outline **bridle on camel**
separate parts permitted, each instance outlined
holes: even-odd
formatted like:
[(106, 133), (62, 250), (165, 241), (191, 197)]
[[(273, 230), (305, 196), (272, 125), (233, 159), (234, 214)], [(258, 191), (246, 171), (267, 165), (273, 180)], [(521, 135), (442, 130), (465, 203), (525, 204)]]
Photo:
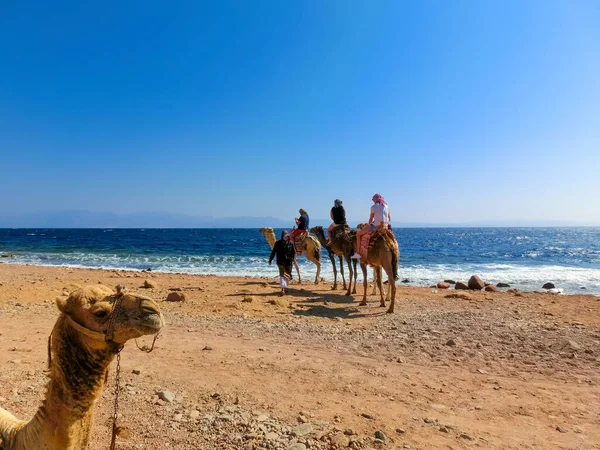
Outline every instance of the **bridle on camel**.
[[(119, 432), (119, 427), (117, 426), (119, 402), (120, 380), (120, 355), (125, 344), (119, 344), (114, 341), (114, 326), (116, 319), (117, 313), (121, 307), (122, 299), (125, 293), (124, 288), (120, 285), (116, 287), (117, 293), (115, 302), (114, 302), (109, 316), (107, 330), (103, 333), (97, 332), (89, 329), (81, 325), (75, 321), (67, 314), (63, 313), (64, 321), (70, 326), (78, 332), (92, 339), (115, 344), (117, 349), (116, 358), (117, 360), (116, 365), (113, 420), (110, 450), (116, 449), (116, 437)], [(52, 337), (56, 329), (56, 324), (48, 338), (48, 367), (50, 370), (52, 361), (51, 346)], [(137, 343), (137, 338), (135, 341), (137, 348), (142, 351), (149, 353), (153, 350), (160, 333), (157, 333), (154, 337), (151, 348), (146, 346), (140, 347)], [(105, 383), (108, 377), (108, 369), (106, 374)]]

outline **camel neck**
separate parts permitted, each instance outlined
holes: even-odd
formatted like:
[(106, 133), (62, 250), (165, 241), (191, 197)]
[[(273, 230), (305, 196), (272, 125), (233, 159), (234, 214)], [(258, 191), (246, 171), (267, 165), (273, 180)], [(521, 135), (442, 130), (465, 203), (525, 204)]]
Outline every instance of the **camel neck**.
[(317, 229), (314, 234), (316, 235), (320, 243), (323, 247), (326, 247), (327, 241), (327, 240), (325, 237), (324, 232), (323, 230), (319, 230)]
[(271, 248), (271, 250), (274, 246), (276, 241), (275, 235), (273, 231), (269, 232), (268, 231), (265, 235), (267, 241)]
[[(86, 449), (92, 426), (94, 406), (104, 384), (105, 371), (116, 353), (111, 346), (103, 349), (90, 349), (77, 331), (64, 324), (62, 317), (55, 330), (52, 345), (53, 357), (46, 397), (43, 403), (31, 421), (27, 423), (19, 433), (23, 438), (21, 442), (28, 445), (22, 448), (41, 448), (50, 450), (67, 449)], [(17, 435), (17, 443), (21, 439)]]

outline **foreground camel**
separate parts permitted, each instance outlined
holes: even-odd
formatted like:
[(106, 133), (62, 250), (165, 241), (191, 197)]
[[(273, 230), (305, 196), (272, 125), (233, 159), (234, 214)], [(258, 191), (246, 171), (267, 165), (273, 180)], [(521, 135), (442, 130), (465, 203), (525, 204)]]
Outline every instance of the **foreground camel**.
[[(314, 283), (319, 285), (321, 265), (321, 244), (312, 236), (308, 235), (304, 240), (303, 253), (305, 253), (308, 260), (314, 263), (317, 267), (317, 271)], [(275, 234), (273, 228), (268, 227), (266, 228), (260, 228), (259, 232), (263, 234), (271, 248), (272, 249), (276, 241)], [(298, 282), (301, 283), (300, 271), (295, 257), (294, 263), (298, 276)]]
[(380, 292), (381, 301), (380, 306), (385, 307), (386, 305), (383, 293), (382, 280), (382, 269), (386, 272), (388, 279), (388, 286), (391, 290), (391, 298), (389, 307), (387, 313), (394, 313), (396, 289), (396, 281), (398, 278), (398, 270), (400, 253), (398, 244), (392, 231), (382, 226), (374, 232), (370, 240), (367, 252), (367, 259), (361, 258), (360, 262), (363, 275), (363, 287), (364, 285), (363, 299), (360, 305), (366, 305), (367, 289), (367, 264), (375, 268), (376, 276), (376, 282)]
[[(354, 251), (354, 244), (356, 236), (356, 230), (352, 230), (347, 226), (339, 226), (333, 229), (331, 235), (331, 246), (327, 248), (340, 258), (340, 267), (342, 266), (341, 259), (343, 257), (348, 266), (349, 276), (349, 283), (347, 289), (346, 295), (349, 296), (353, 293), (356, 293), (356, 279), (357, 275), (356, 266), (356, 260), (352, 260), (350, 258)], [(318, 237), (320, 242), (326, 242), (327, 240), (324, 234), (324, 230), (322, 226), (312, 227), (310, 231)], [(354, 277), (354, 288), (352, 288), (352, 283)], [(345, 281), (344, 282), (344, 288), (346, 288)], [(334, 275), (335, 273), (335, 263), (334, 266)]]
[(123, 292), (119, 287), (116, 293), (106, 286), (94, 285), (78, 289), (65, 298), (57, 298), (57, 306), (61, 313), (51, 334), (51, 354), (50, 379), (47, 385), (46, 397), (34, 417), (28, 422), (18, 419), (0, 407), (0, 450), (77, 450), (87, 448), (89, 441), (93, 422), (94, 406), (102, 390), (109, 364), (127, 341), (146, 335), (157, 334), (165, 322), (156, 303), (147, 297)]

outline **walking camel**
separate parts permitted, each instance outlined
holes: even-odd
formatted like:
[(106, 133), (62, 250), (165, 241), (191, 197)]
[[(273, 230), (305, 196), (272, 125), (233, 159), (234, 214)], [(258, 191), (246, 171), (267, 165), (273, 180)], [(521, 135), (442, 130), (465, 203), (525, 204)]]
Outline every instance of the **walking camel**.
[[(319, 284), (321, 267), (321, 245), (317, 239), (312, 236), (307, 235), (304, 241), (302, 252), (306, 255), (307, 259), (315, 264), (317, 268), (314, 284)], [(272, 249), (276, 241), (274, 230), (270, 227), (260, 228), (258, 231), (264, 235), (269, 245)], [(295, 257), (294, 259), (294, 263), (298, 276), (298, 282), (301, 283), (301, 277), (299, 267)]]
[[(347, 257), (347, 264), (349, 265), (350, 279), (350, 283), (352, 283), (352, 278), (354, 274), (354, 284), (351, 293), (356, 295), (357, 272), (356, 270), (357, 264), (356, 260), (351, 260), (350, 257), (354, 251), (354, 246), (356, 231), (350, 229), (347, 225), (344, 227), (337, 227), (332, 230), (332, 242), (330, 246), (326, 247), (327, 240), (324, 234), (324, 229), (321, 225), (311, 228), (310, 232), (316, 235), (321, 245), (327, 249), (332, 263), (334, 274), (334, 285), (331, 290), (337, 289), (337, 273), (335, 261), (332, 255), (338, 255), (340, 263), (340, 270), (343, 281), (343, 289), (347, 289), (343, 269), (342, 259)], [(377, 271), (373, 268), (374, 278), (373, 290), (371, 295), (376, 295), (378, 286), (377, 279)], [(390, 300), (391, 287), (388, 282), (386, 293), (386, 300)], [(339, 239), (339, 234), (342, 230), (349, 235), (345, 238)], [(334, 239), (333, 234), (336, 233), (336, 245), (333, 244)], [(346, 295), (350, 295), (350, 289), (349, 289)], [(350, 262), (353, 265), (350, 267)]]
[(389, 307), (387, 313), (394, 313), (396, 289), (396, 281), (398, 278), (398, 270), (400, 254), (399, 247), (395, 238), (391, 230), (385, 228), (383, 223), (379, 228), (375, 230), (371, 236), (366, 256), (366, 261), (362, 256), (360, 263), (363, 274), (363, 299), (360, 305), (363, 306), (367, 304), (367, 264), (372, 266), (375, 270), (376, 274), (376, 282), (380, 292), (381, 308), (386, 306), (383, 293), (382, 280), (382, 269), (386, 272), (388, 279), (388, 284), (391, 291), (391, 298)]
[[(340, 258), (340, 266), (342, 268), (341, 258), (345, 260), (348, 266), (349, 276), (349, 282), (346, 293), (347, 297), (356, 292), (356, 286), (357, 266), (356, 261), (350, 258), (354, 251), (354, 243), (356, 235), (356, 230), (351, 230), (349, 226), (339, 226), (333, 229), (331, 235), (331, 244), (328, 250), (336, 255)], [(310, 232), (316, 235), (320, 242), (327, 242), (322, 225), (311, 228)], [(354, 277), (354, 288), (352, 283)], [(335, 275), (335, 264), (333, 264), (334, 268)], [(344, 279), (344, 288), (346, 288)], [(340, 271), (344, 270), (341, 268)]]
[[(377, 293), (378, 282), (377, 281), (377, 272), (375, 268), (373, 268), (373, 289), (371, 295), (376, 295)], [(386, 292), (386, 300), (389, 301), (390, 299), (390, 286), (388, 282)], [(360, 230), (363, 226), (368, 225), (365, 223), (359, 223), (355, 229)]]
[(339, 259), (340, 271), (343, 283), (343, 290), (347, 289), (346, 283), (344, 275), (343, 262), (343, 253), (336, 254), (332, 249), (331, 246), (327, 247), (327, 240), (324, 235), (324, 231), (322, 226), (318, 226), (310, 229), (310, 232), (316, 236), (321, 246), (327, 250), (330, 259), (332, 264), (334, 275), (334, 284), (332, 290), (337, 290), (337, 268), (335, 260), (335, 256), (338, 256)]

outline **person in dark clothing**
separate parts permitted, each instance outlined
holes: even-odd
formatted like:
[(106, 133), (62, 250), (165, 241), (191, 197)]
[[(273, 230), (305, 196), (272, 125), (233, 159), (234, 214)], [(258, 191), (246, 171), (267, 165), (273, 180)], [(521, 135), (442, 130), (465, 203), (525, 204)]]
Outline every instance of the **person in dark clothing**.
[(343, 225), (347, 225), (346, 217), (346, 213), (344, 208), (342, 204), (342, 200), (336, 199), (334, 202), (334, 207), (331, 208), (330, 213), (330, 218), (334, 221), (328, 228), (328, 240), (326, 246), (331, 246), (331, 233), (336, 226)]
[(285, 295), (287, 292), (288, 281), (292, 279), (292, 266), (295, 255), (295, 249), (291, 242), (290, 237), (286, 231), (282, 231), (280, 240), (276, 241), (269, 258), (269, 265), (271, 265), (274, 258), (275, 258), (279, 271), (281, 295)]
[(291, 237), (293, 243), (294, 238), (299, 235), (305, 232), (308, 232), (309, 228), (309, 217), (307, 212), (302, 208), (299, 209), (300, 216), (299, 218), (295, 218), (295, 220), (297, 227), (292, 230)]

